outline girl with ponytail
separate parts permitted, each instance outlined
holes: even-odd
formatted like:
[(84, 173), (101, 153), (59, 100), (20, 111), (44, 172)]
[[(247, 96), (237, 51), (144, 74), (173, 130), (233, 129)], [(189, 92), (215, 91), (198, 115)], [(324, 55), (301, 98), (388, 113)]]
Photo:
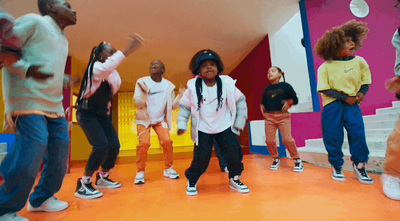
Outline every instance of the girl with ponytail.
[(143, 38), (136, 34), (129, 42), (125, 51), (117, 51), (111, 44), (104, 42), (93, 48), (91, 53), (89, 62), (82, 81), (77, 101), (77, 120), (93, 148), (92, 152), (87, 163), (83, 177), (78, 180), (75, 195), (76, 197), (86, 199), (100, 198), (103, 194), (92, 186), (92, 177), (94, 173), (101, 165), (101, 172), (96, 175), (95, 187), (109, 189), (118, 188), (122, 185), (109, 179), (109, 172), (114, 166), (119, 153), (120, 143), (116, 132), (112, 124), (110, 116), (113, 95), (117, 93), (121, 84), (121, 79), (119, 74), (116, 69), (125, 58), (140, 47), (143, 43)]
[[(304, 169), (303, 163), (299, 157), (296, 144), (291, 133), (291, 115), (288, 111), (291, 106), (298, 103), (298, 99), (296, 93), (291, 85), (285, 82), (285, 75), (279, 67), (273, 66), (268, 70), (267, 75), (270, 85), (265, 88), (262, 100), (261, 111), (265, 119), (265, 125), (266, 143), (270, 154), (273, 158), (273, 162), (270, 168), (272, 170), (278, 170), (280, 166), (280, 161), (279, 154), (277, 150), (276, 135), (278, 127), (281, 133), (283, 142), (289, 152), (292, 159), (294, 159), (295, 164), (294, 169), (295, 172), (302, 172)], [(283, 77), (283, 82), (279, 81)]]
[(210, 161), (214, 138), (217, 143), (223, 156), (226, 160), (229, 173), (230, 188), (242, 193), (248, 193), (250, 189), (239, 180), (244, 167), (242, 162), (243, 154), (242, 150), (237, 138), (241, 130), (245, 127), (247, 116), (247, 107), (244, 94), (235, 86), (236, 81), (229, 77), (220, 75), (224, 69), (224, 65), (218, 54), (210, 49), (198, 51), (191, 60), (189, 68), (196, 77), (188, 81), (186, 90), (180, 103), (180, 110), (178, 116), (178, 136), (186, 132), (189, 116), (192, 115), (191, 122), (191, 133), (192, 139), (195, 143), (194, 154), (193, 160), (190, 167), (186, 170), (185, 174), (188, 180), (186, 191), (187, 195), (197, 195), (197, 183), (200, 177), (207, 169)]

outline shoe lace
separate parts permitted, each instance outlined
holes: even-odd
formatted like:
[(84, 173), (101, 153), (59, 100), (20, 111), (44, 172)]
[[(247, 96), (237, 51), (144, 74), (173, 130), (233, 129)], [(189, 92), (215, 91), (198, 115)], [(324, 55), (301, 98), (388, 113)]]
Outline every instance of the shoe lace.
[(367, 173), (364, 167), (362, 168), (357, 168), (357, 169), (361, 175), (361, 176), (366, 177), (368, 177)]
[(342, 169), (340, 168), (334, 167), (334, 169), (337, 175), (338, 174), (342, 174)]
[(93, 192), (97, 190), (92, 186), (92, 183), (88, 183), (90, 184), (83, 184), (87, 187), (86, 188)]
[(237, 184), (241, 186), (244, 185), (240, 180), (241, 179), (235, 179), (237, 180), (233, 179), (233, 181)]
[(116, 182), (110, 179), (109, 180), (109, 176), (106, 177), (102, 177), (103, 179), (109, 182), (114, 183)]

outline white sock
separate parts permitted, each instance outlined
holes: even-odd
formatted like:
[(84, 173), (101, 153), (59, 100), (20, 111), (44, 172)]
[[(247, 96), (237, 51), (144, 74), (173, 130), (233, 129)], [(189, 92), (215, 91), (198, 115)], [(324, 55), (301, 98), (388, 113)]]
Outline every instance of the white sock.
[(92, 182), (92, 176), (83, 176), (82, 179), (84, 184), (88, 184)]

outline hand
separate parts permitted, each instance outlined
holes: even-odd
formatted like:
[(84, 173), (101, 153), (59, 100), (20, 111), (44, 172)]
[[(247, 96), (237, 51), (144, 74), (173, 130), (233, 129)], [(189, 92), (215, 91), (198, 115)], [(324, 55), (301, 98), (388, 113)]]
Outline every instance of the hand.
[(54, 74), (50, 73), (45, 73), (39, 70), (42, 66), (31, 65), (28, 70), (26, 74), (27, 79), (29, 77), (30, 77), (34, 78), (38, 80), (45, 80), (54, 76)]
[(144, 84), (138, 83), (138, 85), (142, 91), (143, 93), (148, 94), (149, 92), (149, 90), (145, 82), (142, 83)]
[(358, 101), (356, 97), (357, 96), (350, 96), (346, 99), (346, 103), (350, 105), (350, 106), (355, 104), (359, 102)]
[(387, 90), (388, 91), (392, 93), (400, 93), (400, 77), (396, 76), (390, 79), (385, 82), (385, 86)]
[(365, 97), (366, 96), (362, 93), (357, 93), (356, 98), (356, 99), (358, 102), (358, 104), (361, 104), (363, 101)]
[(179, 136), (184, 135), (182, 134), (186, 133), (186, 130), (180, 129), (178, 129), (177, 134)]
[(179, 90), (179, 96), (183, 96), (183, 95), (187, 88), (181, 84)]
[(9, 66), (10, 65), (17, 62), (20, 59), (18, 55), (17, 54), (10, 51), (8, 51), (2, 47), (1, 46), (0, 53), (0, 68)]
[(284, 112), (287, 112), (289, 108), (293, 105), (293, 100), (289, 99), (291, 100), (282, 100), (282, 104), (284, 104), (282, 108), (283, 113)]
[(129, 42), (127, 46), (127, 47), (124, 52), (123, 52), (126, 57), (138, 49), (143, 45), (144, 45), (144, 41), (143, 37), (142, 37), (136, 33), (135, 34), (135, 35), (129, 38)]
[(7, 131), (16, 131), (16, 126), (13, 119), (11, 115), (11, 113), (6, 113), (5, 116), (5, 121), (4, 130)]
[(72, 88), (79, 84), (81, 79), (80, 77), (76, 76), (72, 76), (69, 81), (69, 87)]
[(260, 104), (261, 113), (264, 114), (266, 113), (266, 110), (263, 104)]

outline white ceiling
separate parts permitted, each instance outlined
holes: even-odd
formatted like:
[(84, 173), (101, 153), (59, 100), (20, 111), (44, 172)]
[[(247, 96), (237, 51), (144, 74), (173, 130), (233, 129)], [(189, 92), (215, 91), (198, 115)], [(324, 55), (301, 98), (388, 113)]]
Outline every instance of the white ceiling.
[[(225, 73), (232, 71), (257, 44), (269, 33), (275, 32), (299, 10), (298, 0), (146, 0), (69, 0), (72, 8), (76, 10), (78, 21), (76, 26), (67, 27), (66, 32), (70, 45), (70, 54), (73, 59), (73, 75), (82, 76), (86, 67), (92, 47), (103, 41), (109, 42), (119, 49), (124, 49), (127, 39), (132, 33), (137, 32), (145, 38), (145, 45), (135, 53), (130, 56), (118, 69), (123, 81), (121, 91), (132, 91), (137, 78), (148, 75), (150, 62), (155, 59), (159, 59), (164, 62), (167, 71), (165, 77), (177, 85), (183, 84), (192, 77), (188, 69), (188, 65), (191, 58), (197, 51), (207, 48), (215, 50), (222, 58), (226, 67)], [(16, 17), (32, 12), (38, 13), (36, 0), (0, 0), (0, 6)]]

